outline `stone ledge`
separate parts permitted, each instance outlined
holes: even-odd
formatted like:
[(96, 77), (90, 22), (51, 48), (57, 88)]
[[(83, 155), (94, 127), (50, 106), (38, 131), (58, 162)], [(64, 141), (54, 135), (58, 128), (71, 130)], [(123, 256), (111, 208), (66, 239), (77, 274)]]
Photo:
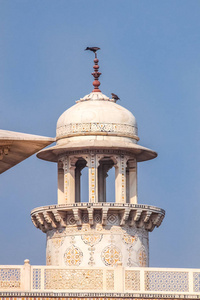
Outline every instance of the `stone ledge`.
[(113, 299), (122, 300), (131, 299), (129, 298), (138, 299), (192, 299), (200, 299), (200, 295), (198, 294), (177, 294), (170, 293), (172, 294), (152, 293), (98, 293), (73, 293), (53, 292), (0, 292), (0, 299), (8, 299), (6, 298), (12, 299), (11, 297), (19, 298), (24, 297), (28, 300), (33, 300), (33, 296), (35, 300), (39, 298), (37, 297), (48, 299), (56, 298), (57, 299), (61, 298), (66, 297), (70, 300), (74, 299), (86, 299), (90, 300), (91, 298), (95, 300), (100, 299), (98, 298), (103, 298), (106, 300)]
[[(54, 205), (36, 208), (31, 213), (32, 221), (36, 228), (40, 229), (45, 233), (50, 230), (54, 229), (63, 228), (74, 225), (78, 226), (82, 226), (85, 222), (85, 218), (83, 216), (87, 215), (87, 223), (92, 226), (101, 223), (103, 226), (108, 225), (108, 219), (110, 214), (118, 216), (119, 223), (114, 225), (122, 226), (126, 225), (131, 226), (138, 228), (143, 228), (148, 231), (152, 231), (156, 227), (160, 226), (165, 215), (165, 211), (159, 208), (151, 206), (135, 204), (128, 204), (106, 203), (76, 203), (74, 204), (70, 204)], [(74, 221), (69, 223), (68, 218), (73, 218)], [(97, 221), (96, 215), (99, 216)]]

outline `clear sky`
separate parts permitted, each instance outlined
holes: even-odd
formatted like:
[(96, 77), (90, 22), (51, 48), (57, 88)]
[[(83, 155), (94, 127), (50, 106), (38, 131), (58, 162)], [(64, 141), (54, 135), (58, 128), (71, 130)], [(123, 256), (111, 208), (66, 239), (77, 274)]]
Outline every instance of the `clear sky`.
[[(58, 117), (78, 99), (92, 91), (92, 78), (93, 54), (83, 51), (86, 46), (101, 46), (99, 54), (101, 77), (101, 91), (109, 96), (111, 92), (118, 94), (121, 99), (120, 104), (132, 111), (138, 121), (140, 144), (157, 151), (159, 155), (157, 159), (139, 164), (139, 203), (158, 206), (166, 210), (166, 216), (161, 227), (150, 233), (150, 267), (189, 267), (200, 268), (200, 216), (200, 161), (199, 157), (200, 141), (200, 83), (200, 0), (100, 0), (0, 0), (0, 128), (3, 129), (54, 137)], [(45, 264), (45, 234), (33, 226), (30, 217), (30, 212), (34, 207), (57, 203), (57, 177), (55, 164), (43, 161), (33, 156), (0, 176), (1, 215), (0, 220), (0, 264), (23, 264), (24, 259), (29, 258), (32, 264)]]

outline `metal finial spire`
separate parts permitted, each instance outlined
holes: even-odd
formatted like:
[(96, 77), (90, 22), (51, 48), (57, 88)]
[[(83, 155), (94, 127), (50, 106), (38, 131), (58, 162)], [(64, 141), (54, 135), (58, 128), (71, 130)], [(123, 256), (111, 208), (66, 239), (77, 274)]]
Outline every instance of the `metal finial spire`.
[(92, 92), (101, 92), (100, 88), (99, 90), (100, 82), (98, 79), (101, 74), (102, 73), (98, 72), (99, 67), (98, 63), (99, 61), (97, 57), (97, 53), (96, 52), (101, 49), (98, 47), (88, 47), (84, 50), (89, 50), (95, 53), (95, 57), (94, 61), (95, 65), (93, 66), (94, 72), (92, 74), (94, 78), (93, 84), (94, 88)]

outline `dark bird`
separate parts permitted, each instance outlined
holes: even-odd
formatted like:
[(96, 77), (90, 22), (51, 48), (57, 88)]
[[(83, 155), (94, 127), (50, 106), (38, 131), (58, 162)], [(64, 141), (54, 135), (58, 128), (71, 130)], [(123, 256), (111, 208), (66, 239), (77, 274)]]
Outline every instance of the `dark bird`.
[(116, 95), (117, 94), (111, 93), (112, 97), (112, 99), (116, 100), (116, 101), (121, 99)]
[(98, 47), (88, 47), (84, 50), (89, 50), (95, 53), (97, 53), (95, 52), (101, 49)]

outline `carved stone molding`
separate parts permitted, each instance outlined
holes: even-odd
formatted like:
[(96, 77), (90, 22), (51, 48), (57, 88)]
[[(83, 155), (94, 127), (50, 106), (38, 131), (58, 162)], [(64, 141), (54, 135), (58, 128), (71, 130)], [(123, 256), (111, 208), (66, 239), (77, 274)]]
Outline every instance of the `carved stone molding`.
[(56, 132), (57, 140), (67, 137), (85, 135), (108, 135), (119, 136), (130, 137), (138, 141), (139, 139), (137, 135), (137, 127), (126, 124), (108, 123), (109, 124), (101, 123), (72, 123), (70, 124), (58, 127)]
[[(57, 229), (62, 228), (73, 226), (82, 226), (85, 222), (85, 217), (87, 214), (88, 223), (91, 227), (96, 225), (96, 214), (98, 214), (98, 225), (100, 223), (104, 226), (108, 225), (112, 226), (112, 224), (109, 220), (116, 219), (117, 221), (113, 223), (114, 225), (118, 226), (122, 226), (126, 225), (131, 227), (142, 228), (148, 231), (152, 231), (156, 227), (160, 226), (165, 215), (165, 210), (155, 207), (146, 205), (134, 204), (127, 204), (105, 203), (77, 203), (73, 204), (64, 204), (48, 206), (37, 208), (31, 212), (31, 216), (33, 224), (44, 232), (57, 228)], [(70, 222), (65, 221), (70, 218)]]

